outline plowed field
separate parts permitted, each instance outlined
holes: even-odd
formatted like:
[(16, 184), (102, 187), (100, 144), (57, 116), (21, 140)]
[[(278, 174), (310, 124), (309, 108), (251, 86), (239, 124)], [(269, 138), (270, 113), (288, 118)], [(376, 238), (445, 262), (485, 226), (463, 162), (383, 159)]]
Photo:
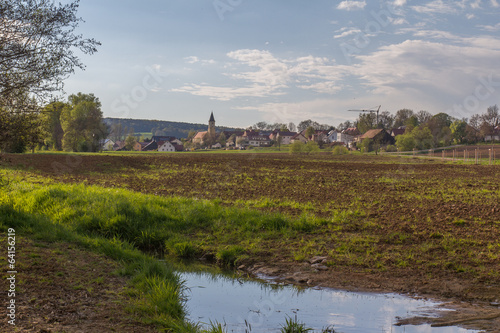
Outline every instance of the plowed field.
[(500, 300), (500, 166), (454, 164), (437, 160), (351, 155), (339, 157), (328, 155), (240, 154), (180, 154), (124, 155), (76, 155), (52, 154), (3, 155), (0, 160), (0, 166), (21, 170), (24, 175), (39, 175), (60, 182), (93, 184), (106, 187), (121, 187), (144, 193), (166, 196), (174, 195), (202, 199), (218, 199), (224, 205), (249, 207), (296, 216), (308, 214), (335, 221), (333, 225), (300, 235), (281, 244), (259, 244), (265, 247), (254, 260), (275, 267), (284, 274), (302, 270), (301, 263), (314, 255), (327, 255), (329, 271), (314, 272), (314, 280), (325, 285), (347, 288), (367, 288), (455, 297), (493, 302)]

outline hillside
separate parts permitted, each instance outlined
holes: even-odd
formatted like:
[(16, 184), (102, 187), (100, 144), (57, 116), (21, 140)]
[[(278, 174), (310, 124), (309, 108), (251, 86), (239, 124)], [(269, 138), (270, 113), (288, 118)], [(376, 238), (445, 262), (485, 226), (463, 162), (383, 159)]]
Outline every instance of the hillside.
[[(116, 125), (121, 124), (123, 129), (133, 130), (136, 133), (151, 133), (154, 135), (163, 135), (174, 136), (178, 138), (187, 138), (188, 134), (191, 130), (198, 131), (206, 131), (208, 124), (196, 124), (180, 122), (164, 121), (157, 120), (137, 119), (109, 118), (104, 118), (104, 122), (110, 127)], [(236, 130), (236, 128), (216, 127), (217, 131), (224, 130)]]

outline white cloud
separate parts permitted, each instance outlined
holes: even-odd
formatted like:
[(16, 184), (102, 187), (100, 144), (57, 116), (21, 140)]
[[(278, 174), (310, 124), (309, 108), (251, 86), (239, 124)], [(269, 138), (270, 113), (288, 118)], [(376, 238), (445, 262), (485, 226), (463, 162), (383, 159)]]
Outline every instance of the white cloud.
[(496, 8), (500, 7), (500, 6), (497, 0), (491, 0), (491, 2), (492, 6)]
[(477, 26), (479, 27), (483, 30), (490, 32), (496, 32), (500, 31), (500, 23), (497, 23), (497, 24), (493, 26), (491, 25), (481, 25)]
[(196, 56), (190, 56), (184, 58), (185, 62), (189, 64), (201, 63), (203, 65), (211, 65), (216, 63), (216, 61), (212, 59), (206, 60), (201, 60)]
[(400, 25), (409, 24), (409, 23), (406, 19), (402, 18), (392, 19), (392, 24), (396, 25)]
[(470, 4), (471, 8), (474, 9), (480, 9), (481, 7), (481, 0), (476, 0)]
[(346, 1), (342, 1), (337, 7), (337, 9), (350, 11), (353, 10), (360, 10), (364, 9), (366, 5), (366, 1), (356, 1), (348, 0)]
[(284, 94), (284, 89), (295, 87), (301, 89), (314, 91), (319, 93), (332, 94), (337, 92), (342, 88), (336, 82), (340, 81), (345, 71), (340, 66), (336, 66), (334, 61), (325, 58), (309, 56), (292, 59), (278, 59), (268, 51), (243, 49), (230, 52), (226, 55), (235, 62), (228, 63), (227, 68), (231, 71), (223, 74), (235, 81), (240, 81), (240, 87), (227, 87), (213, 86), (206, 84), (187, 84), (179, 88), (174, 89), (170, 91), (188, 93), (199, 96), (205, 96), (213, 99), (225, 101), (242, 97), (264, 97), (280, 95)]
[(335, 32), (340, 34), (334, 36), (335, 39), (346, 37), (351, 35), (356, 34), (362, 33), (362, 31), (360, 29), (356, 28), (344, 28), (337, 31)]
[(192, 64), (199, 62), (199, 58), (195, 56), (190, 56), (183, 59), (187, 62), (187, 63)]
[(370, 55), (356, 56), (361, 63), (353, 67), (353, 74), (362, 78), (368, 87), (378, 93), (387, 94), (397, 94), (401, 95), (418, 93), (429, 98), (433, 95), (436, 100), (451, 98), (464, 98), (464, 92), (470, 92), (477, 83), (478, 77), (490, 75), (491, 71), (500, 66), (500, 40), (485, 37), (478, 39), (463, 39), (464, 45), (453, 45), (427, 41), (413, 40), (408, 40), (402, 43), (383, 47)]
[(456, 1), (451, 3), (447, 2), (446, 3), (442, 0), (435, 0), (425, 5), (415, 6), (410, 7), (414, 10), (419, 13), (430, 14), (434, 13), (439, 14), (444, 14), (457, 13), (457, 8), (453, 5), (457, 5)]
[(399, 7), (406, 5), (407, 1), (408, 0), (395, 0), (393, 3), (394, 6)]

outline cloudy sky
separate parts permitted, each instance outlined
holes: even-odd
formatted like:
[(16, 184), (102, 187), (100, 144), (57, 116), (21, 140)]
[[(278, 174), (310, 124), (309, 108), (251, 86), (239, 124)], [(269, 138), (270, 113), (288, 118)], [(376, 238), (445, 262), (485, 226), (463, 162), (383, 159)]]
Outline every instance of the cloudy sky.
[(446, 112), (458, 118), (469, 117), (475, 113), (483, 113), (489, 105), (500, 104), (500, 0), (391, 0), (385, 1), (271, 0), (124, 0), (118, 1), (82, 0), (79, 13), (85, 21), (77, 32), (103, 42), (96, 55), (81, 57), (88, 69), (76, 73), (66, 81), (66, 93), (92, 92), (102, 100), (104, 116), (206, 123), (213, 109), (218, 125), (245, 127), (259, 121), (276, 122), (298, 122), (309, 119), (334, 125), (358, 117), (348, 109), (368, 109), (382, 104), (382, 109), (394, 113), (399, 109), (427, 110), (432, 113)]

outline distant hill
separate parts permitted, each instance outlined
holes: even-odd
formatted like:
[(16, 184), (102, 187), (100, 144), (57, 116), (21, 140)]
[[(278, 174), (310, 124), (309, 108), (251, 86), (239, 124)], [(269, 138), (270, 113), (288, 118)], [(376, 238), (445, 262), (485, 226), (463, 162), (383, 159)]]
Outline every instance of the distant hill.
[[(173, 136), (179, 138), (187, 138), (188, 134), (191, 130), (198, 131), (206, 131), (208, 127), (208, 124), (196, 124), (180, 122), (164, 121), (157, 120), (135, 119), (112, 118), (104, 118), (104, 122), (109, 126), (121, 124), (123, 130), (127, 129), (129, 133), (132, 128), (135, 133), (152, 133), (153, 135), (166, 136)], [(224, 130), (239, 130), (236, 128), (216, 127), (217, 131)]]

